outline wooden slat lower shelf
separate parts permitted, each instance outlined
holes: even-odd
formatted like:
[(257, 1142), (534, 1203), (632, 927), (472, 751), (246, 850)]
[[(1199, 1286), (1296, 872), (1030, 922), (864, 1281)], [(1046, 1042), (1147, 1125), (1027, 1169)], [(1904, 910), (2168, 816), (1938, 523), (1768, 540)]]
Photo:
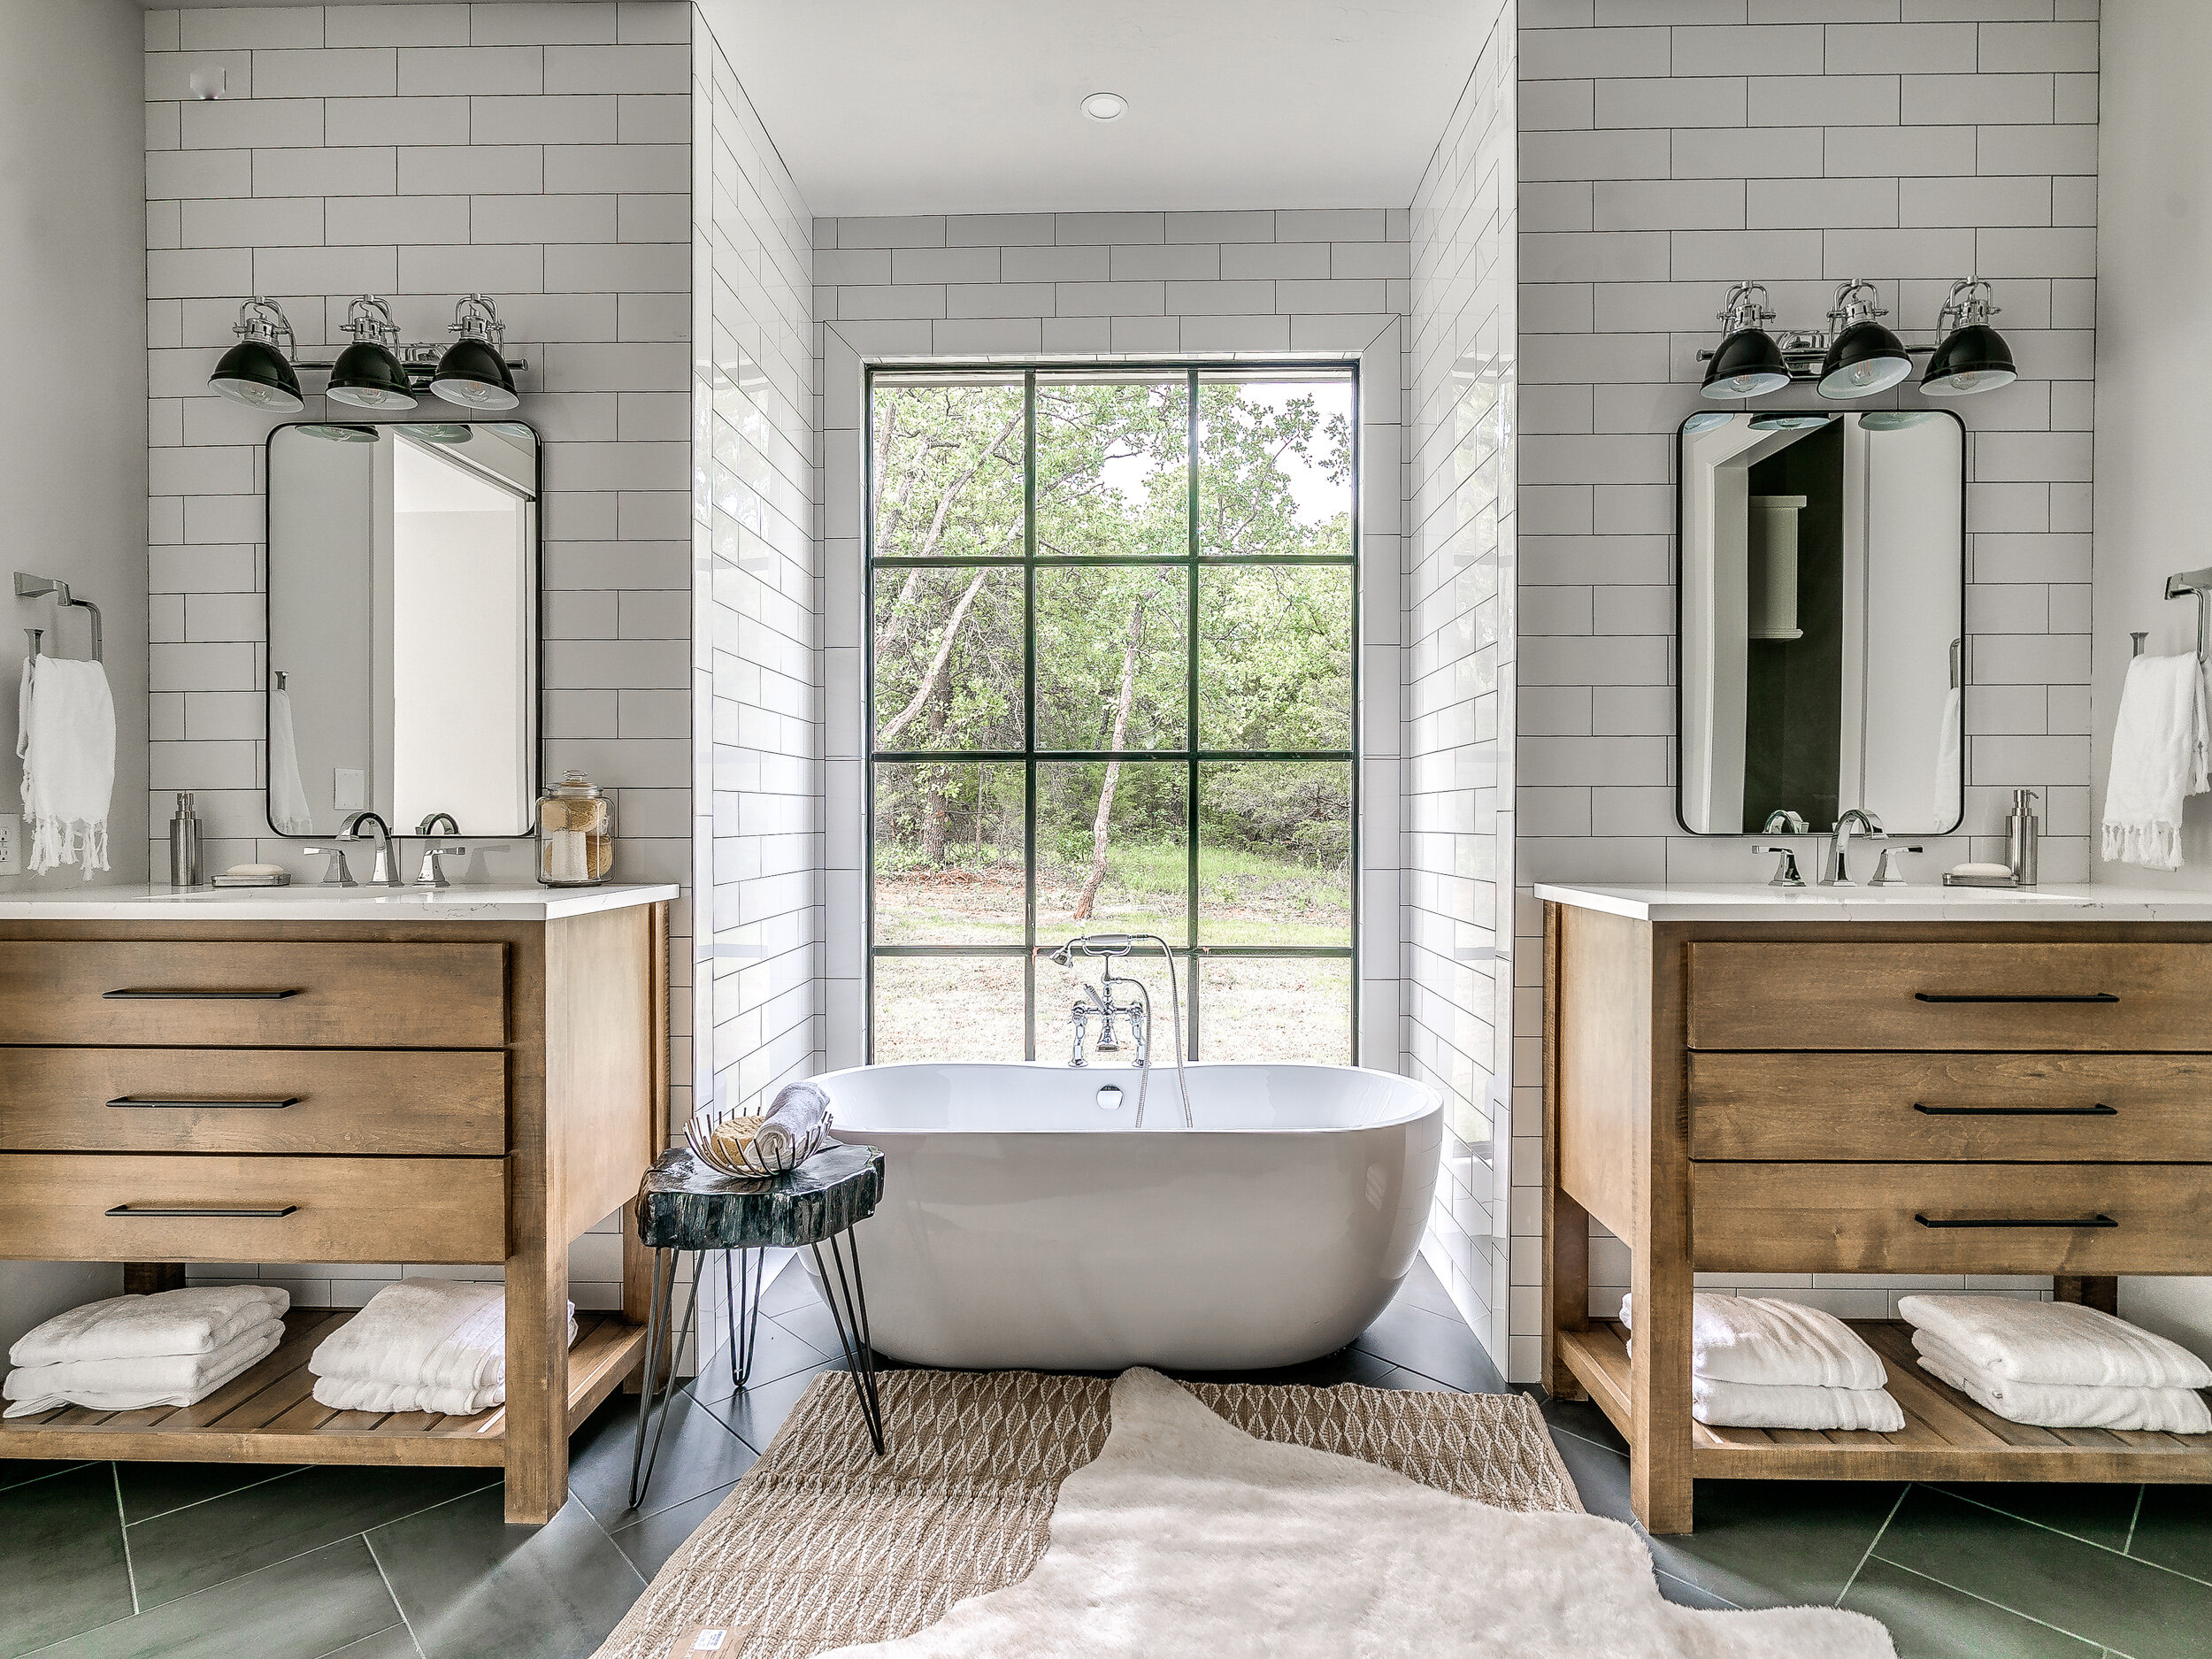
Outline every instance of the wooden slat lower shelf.
[[(500, 1465), (504, 1463), (503, 1408), (468, 1417), (334, 1411), (312, 1399), (313, 1378), (305, 1366), (316, 1348), (353, 1316), (353, 1311), (296, 1308), (285, 1316), (286, 1339), (268, 1357), (193, 1407), (107, 1414), (70, 1407), (39, 1416), (0, 1420), (0, 1457), (258, 1463)], [(579, 1338), (570, 1351), (567, 1427), (572, 1432), (620, 1383), (641, 1356), (645, 1331), (610, 1313), (579, 1312)]]
[[(1692, 1473), (1701, 1478), (2188, 1483), (2212, 1482), (2212, 1436), (2045, 1429), (2016, 1424), (1989, 1412), (1918, 1367), (1910, 1345), (1909, 1326), (1893, 1321), (1852, 1321), (1851, 1325), (1882, 1356), (1889, 1375), (1888, 1388), (1905, 1412), (1906, 1428), (1894, 1435), (1862, 1432), (1802, 1432), (1692, 1426)], [(1566, 1363), (1623, 1435), (1634, 1444), (1625, 1332), (1610, 1323), (1594, 1323), (1586, 1331), (1559, 1331), (1558, 1348)]]

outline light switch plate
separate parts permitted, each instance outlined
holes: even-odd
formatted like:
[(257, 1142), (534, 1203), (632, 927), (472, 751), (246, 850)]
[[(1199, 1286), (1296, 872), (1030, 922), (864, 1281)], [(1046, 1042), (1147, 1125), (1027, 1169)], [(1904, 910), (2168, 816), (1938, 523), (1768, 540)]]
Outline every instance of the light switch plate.
[(19, 814), (0, 814), (0, 876), (22, 874), (23, 867), (21, 847), (21, 820)]
[(365, 809), (365, 769), (334, 768), (334, 805), (338, 810), (349, 811)]

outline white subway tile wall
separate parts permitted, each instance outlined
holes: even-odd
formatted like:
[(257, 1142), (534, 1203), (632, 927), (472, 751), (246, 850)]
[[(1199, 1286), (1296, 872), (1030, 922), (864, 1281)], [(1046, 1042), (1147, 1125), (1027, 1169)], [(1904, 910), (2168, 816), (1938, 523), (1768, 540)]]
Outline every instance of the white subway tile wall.
[(695, 883), (710, 923), (697, 929), (693, 1075), (702, 1100), (761, 1111), (777, 1087), (822, 1070), (822, 641), (815, 364), (811, 321), (811, 219), (732, 65), (738, 40), (714, 35), (704, 11), (697, 13), (693, 76), (693, 719), (701, 781), (693, 801)]
[[(1521, 570), (1517, 1008), (1515, 1019), (1510, 1378), (1535, 1379), (1540, 1313), (1540, 918), (1529, 883), (1755, 879), (1745, 840), (1685, 836), (1673, 821), (1671, 598), (1673, 428), (1690, 410), (1727, 281), (1765, 280), (1787, 326), (1817, 325), (1838, 280), (1873, 280), (1894, 325), (1923, 337), (1951, 280), (1977, 273), (1993, 280), (2022, 381), (1955, 405), (1970, 427), (1966, 829), (1927, 842), (1915, 879), (1967, 857), (2001, 856), (2001, 824), (2016, 786), (2042, 792), (2046, 880), (2089, 876), (2089, 516), (2098, 49), (2095, 1), (1866, 0), (1847, 9), (1724, 0), (1694, 5), (1525, 0), (1520, 31)], [(1882, 1313), (1918, 1279), (1709, 1280), (1775, 1290), (1846, 1313)], [(1611, 1313), (1627, 1283), (1626, 1249), (1602, 1237), (1593, 1255), (1593, 1312)], [(1877, 402), (1917, 407), (1909, 390)], [(2033, 1294), (2045, 1280), (2004, 1285)]]
[[(816, 219), (813, 226), (823, 470), (826, 1048), (829, 1066), (857, 1065), (864, 1058), (864, 366), (869, 361), (933, 359), (1090, 362), (1135, 357), (1212, 359), (1291, 355), (1356, 361), (1361, 370), (1363, 694), (1368, 710), (1398, 704), (1402, 524), (1402, 325), (1410, 290), (1408, 211), (1374, 210), (998, 214)], [(1401, 1058), (1398, 906), (1368, 902), (1361, 909), (1360, 1053), (1364, 1064), (1395, 1070)], [(1363, 855), (1370, 884), (1397, 880), (1401, 758), (1395, 722), (1363, 719)]]
[(1510, 1118), (1513, 915), (1515, 564), (1517, 38), (1514, 0), (1504, 0), (1412, 204), (1413, 280), (1409, 332), (1409, 459), (1404, 611), (1402, 908), (1405, 1069), (1446, 1097), (1446, 1150), (1425, 1250), (1452, 1296), (1494, 1356), (1506, 1353), (1510, 1302), (1506, 1196), (1520, 1159)]
[[(279, 297), (307, 357), (332, 355), (349, 299), (366, 291), (388, 296), (407, 339), (442, 341), (461, 291), (490, 291), (509, 325), (510, 354), (528, 358), (519, 416), (541, 432), (547, 767), (581, 766), (615, 795), (618, 879), (684, 883), (672, 920), (673, 1112), (680, 1122), (690, 1099), (692, 714), (686, 699), (692, 579), (687, 565), (691, 8), (682, 0), (620, 0), (619, 4), (245, 7), (147, 12), (150, 684), (154, 833), (169, 818), (168, 789), (196, 789), (213, 866), (263, 858), (319, 874), (319, 865), (268, 832), (260, 795), (265, 649), (260, 599), (264, 439), (275, 420), (212, 395), (206, 383), (246, 295)], [(227, 1264), (195, 1269), (196, 1278), (255, 1270), (317, 1303), (353, 1305), (406, 1270), (498, 1276), (488, 1269)], [(611, 1219), (572, 1251), (572, 1295), (584, 1308), (619, 1305), (619, 1238)], [(529, 845), (471, 840), (460, 880), (531, 879)], [(223, 96), (197, 100), (189, 82), (203, 69), (222, 73)]]

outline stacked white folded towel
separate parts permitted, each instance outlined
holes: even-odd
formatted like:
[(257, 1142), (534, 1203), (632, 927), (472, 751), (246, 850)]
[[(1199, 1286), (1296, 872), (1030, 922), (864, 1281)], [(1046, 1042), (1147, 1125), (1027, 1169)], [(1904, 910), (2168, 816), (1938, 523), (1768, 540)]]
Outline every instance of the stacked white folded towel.
[(2179, 1345), (2100, 1311), (2077, 1304), (1961, 1294), (1915, 1294), (1900, 1299), (1899, 1311), (1914, 1327), (1913, 1341), (1922, 1368), (2008, 1420), (2041, 1426), (2198, 1433), (2212, 1432), (2212, 1410), (2198, 1390), (2212, 1386), (2212, 1366)]
[[(1886, 1392), (1886, 1372), (1878, 1356), (1840, 1320), (1819, 1310), (1783, 1301), (1698, 1292), (1693, 1305), (1692, 1417), (1713, 1426), (1899, 1432), (1905, 1426), (1901, 1407)], [(1620, 1318), (1632, 1329), (1632, 1298), (1623, 1297)]]
[(271, 1286), (198, 1286), (148, 1295), (125, 1295), (83, 1305), (50, 1318), (19, 1339), (10, 1350), (11, 1371), (1, 1388), (8, 1417), (32, 1415), (71, 1404), (110, 1412), (195, 1404), (273, 1351), (283, 1337), (282, 1316), (289, 1307), (288, 1292)]
[[(504, 1287), (501, 1283), (425, 1279), (404, 1279), (379, 1291), (360, 1312), (318, 1347), (309, 1362), (316, 1401), (336, 1409), (384, 1413), (422, 1412), (468, 1417), (505, 1402)], [(577, 1330), (572, 1302), (568, 1305), (568, 1341), (574, 1343)]]

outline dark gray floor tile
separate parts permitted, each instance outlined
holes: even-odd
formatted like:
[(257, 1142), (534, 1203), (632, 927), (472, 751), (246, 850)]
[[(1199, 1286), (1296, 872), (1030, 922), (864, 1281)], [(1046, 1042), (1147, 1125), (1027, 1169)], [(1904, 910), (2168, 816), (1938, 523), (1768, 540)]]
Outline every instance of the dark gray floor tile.
[(1417, 1254), (1395, 1299), (1396, 1302), (1408, 1303), (1431, 1312), (1455, 1318), (1463, 1317), (1434, 1269), (1425, 1258)]
[(484, 1659), (488, 1655), (527, 1655), (529, 1659), (588, 1659), (643, 1589), (645, 1582), (582, 1504), (573, 1498), (543, 1527), (510, 1526), (503, 1523), (503, 1491), (495, 1486), (375, 1529), (367, 1535), (426, 1659)]
[(0, 1495), (0, 1655), (15, 1656), (132, 1613), (133, 1601), (111, 1467), (105, 1463), (87, 1463), (17, 1485)]
[(497, 1481), (498, 1471), (472, 1468), (390, 1468), (333, 1464), (312, 1467), (132, 1525), (128, 1532), (141, 1608), (153, 1607)]
[(2154, 1486), (2145, 1487), (2128, 1554), (2203, 1580), (2212, 1581), (2212, 1497), (2202, 1486)]
[(1601, 1409), (1590, 1401), (1567, 1401), (1556, 1399), (1539, 1389), (1527, 1388), (1523, 1391), (1535, 1394), (1546, 1421), (1553, 1428), (1625, 1454), (1627, 1443)]
[(33, 1480), (42, 1479), (82, 1464), (67, 1460), (0, 1459), (0, 1491)]
[[(642, 1513), (649, 1514), (732, 1483), (756, 1462), (757, 1453), (707, 1408), (684, 1391), (670, 1400)], [(571, 1489), (610, 1532), (640, 1517), (629, 1508), (628, 1491), (635, 1448), (636, 1408), (634, 1401), (609, 1402), (589, 1418), (571, 1441)]]
[(762, 1298), (763, 1311), (772, 1316), (780, 1317), (785, 1313), (822, 1305), (819, 1294), (799, 1256), (795, 1253), (768, 1286)]
[(843, 1378), (845, 1368), (841, 1361), (826, 1363), (747, 1390), (727, 1401), (710, 1405), (709, 1409), (757, 1451), (765, 1452), (785, 1417), (818, 1376), (839, 1376), (841, 1387), (851, 1386)]
[(125, 1519), (135, 1523), (296, 1471), (297, 1466), (241, 1463), (116, 1463)]
[(2212, 1631), (2212, 1586), (1981, 1508), (1933, 1488), (1915, 1486), (1876, 1548), (1878, 1557), (2139, 1659), (2204, 1659), (2207, 1631)]
[(834, 1319), (828, 1306), (818, 1299), (810, 1306), (791, 1310), (773, 1317), (779, 1326), (812, 1348), (823, 1358), (841, 1358), (845, 1350), (841, 1345)]
[(1254, 1371), (1188, 1371), (1171, 1370), (1164, 1373), (1178, 1380), (1217, 1383), (1322, 1386), (1350, 1382), (1369, 1386), (1384, 1386), (1383, 1379), (1396, 1369), (1391, 1363), (1363, 1350), (1349, 1348), (1295, 1365)]
[(334, 1650), (323, 1659), (419, 1659), (419, 1651), (403, 1624), (396, 1624), (385, 1630)]
[[(764, 1317), (759, 1323), (749, 1386), (760, 1386), (817, 1365), (837, 1354), (833, 1344), (826, 1353), (799, 1338), (773, 1317)], [(725, 1345), (705, 1357), (692, 1384), (692, 1392), (699, 1398), (710, 1402), (728, 1400), (737, 1392), (731, 1379), (728, 1348)]]
[(1657, 1567), (1745, 1608), (1832, 1602), (1842, 1591), (1896, 1504), (1901, 1488), (1897, 1484), (1786, 1481), (1701, 1480), (1696, 1484), (1694, 1533), (1649, 1540)]
[(1878, 1618), (1890, 1632), (1900, 1659), (2098, 1659), (2101, 1648), (1879, 1559), (1870, 1560), (1840, 1603), (1844, 1608)]
[(349, 1538), (93, 1631), (52, 1648), (40, 1659), (319, 1659), (398, 1622), (399, 1613), (363, 1540)]
[(1472, 1331), (1458, 1317), (1433, 1314), (1403, 1301), (1392, 1304), (1356, 1341), (1354, 1346), (1465, 1392), (1503, 1392), (1504, 1383)]
[(1571, 1435), (1555, 1432), (1552, 1440), (1574, 1482), (1584, 1508), (1591, 1513), (1633, 1524), (1629, 1497), (1629, 1459), (1625, 1455)]
[(2124, 1549), (2136, 1513), (2140, 1488), (2135, 1486), (2065, 1483), (1944, 1483), (1939, 1489), (1991, 1509), (2115, 1549)]
[(613, 1540), (641, 1574), (649, 1579), (735, 1488), (735, 1483), (645, 1517), (612, 1532)]
[(1694, 1584), (1661, 1571), (1654, 1574), (1662, 1596), (1669, 1601), (1680, 1606), (1708, 1610), (1734, 1610), (1737, 1605)]

